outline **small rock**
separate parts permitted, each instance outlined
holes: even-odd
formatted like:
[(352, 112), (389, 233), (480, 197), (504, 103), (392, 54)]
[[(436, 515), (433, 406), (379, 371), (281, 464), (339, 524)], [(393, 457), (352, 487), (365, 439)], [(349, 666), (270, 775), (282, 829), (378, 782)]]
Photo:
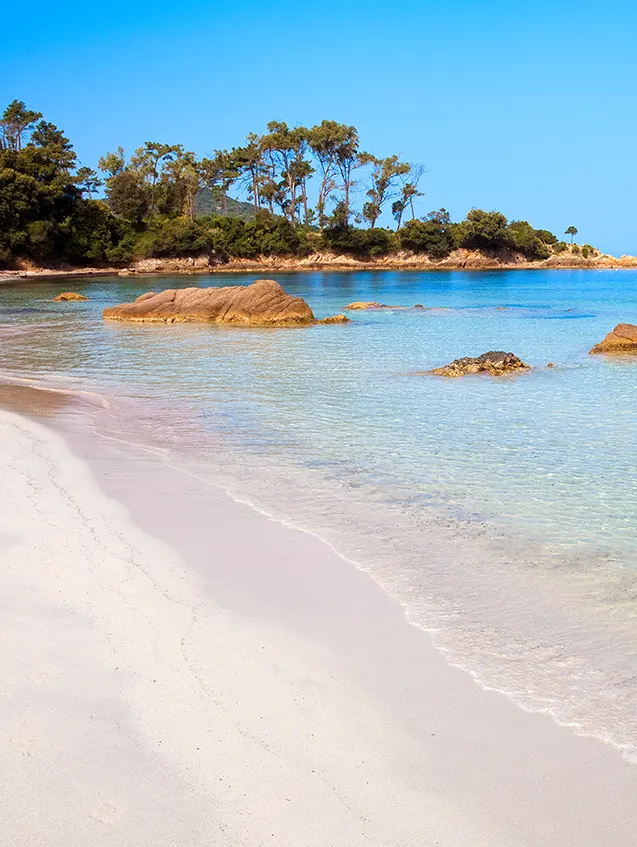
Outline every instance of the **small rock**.
[(54, 302), (79, 301), (86, 301), (89, 299), (87, 297), (78, 293), (74, 292), (63, 292), (54, 298)]
[(343, 324), (352, 322), (348, 317), (343, 314), (336, 315), (325, 318), (318, 321), (319, 324)]
[(446, 366), (432, 370), (432, 374), (453, 378), (470, 374), (485, 372), (495, 376), (500, 376), (516, 371), (529, 370), (530, 366), (524, 363), (515, 354), (498, 351), (490, 351), (474, 358), (468, 357), (457, 359)]
[(357, 301), (350, 304), (343, 309), (345, 310), (358, 310), (381, 309), (389, 309), (396, 308), (391, 306), (373, 301), (368, 302)]

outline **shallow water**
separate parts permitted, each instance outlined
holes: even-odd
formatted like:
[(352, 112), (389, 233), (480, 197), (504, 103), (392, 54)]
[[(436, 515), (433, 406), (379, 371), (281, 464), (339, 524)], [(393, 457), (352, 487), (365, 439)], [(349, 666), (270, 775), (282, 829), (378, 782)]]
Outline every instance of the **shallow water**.
[[(427, 309), (352, 313), (352, 325), (274, 330), (232, 329), (201, 325), (131, 325), (101, 322), (101, 309), (155, 288), (248, 283), (255, 275), (73, 281), (73, 287), (90, 297), (89, 303), (52, 303), (63, 282), (0, 287), (1, 373), (59, 387), (96, 392), (108, 398), (110, 409), (96, 413), (97, 430), (161, 448), (169, 461), (221, 482), (236, 496), (321, 535), (366, 570), (403, 604), (412, 622), (433, 633), (437, 644), (485, 685), (504, 690), (525, 707), (550, 711), (557, 719), (612, 741), (633, 757), (637, 751), (637, 488), (633, 479), (637, 458), (637, 360), (588, 356), (589, 349), (620, 321), (637, 323), (637, 271), (512, 271), (508, 272), (425, 272), (315, 273), (274, 275), (290, 293), (305, 296), (319, 318), (334, 313), (353, 300), (374, 300), (403, 307), (420, 303)], [(476, 355), (490, 349), (510, 350), (534, 367), (531, 373), (500, 380), (478, 377), (448, 381), (419, 373), (463, 355)]]

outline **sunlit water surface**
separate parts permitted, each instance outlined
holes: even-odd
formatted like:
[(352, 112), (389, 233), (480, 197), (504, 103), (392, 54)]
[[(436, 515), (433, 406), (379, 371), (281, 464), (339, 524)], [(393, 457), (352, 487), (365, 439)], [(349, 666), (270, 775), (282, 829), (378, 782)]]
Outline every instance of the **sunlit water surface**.
[[(613, 742), (631, 758), (637, 757), (637, 537), (637, 359), (588, 356), (589, 349), (620, 321), (637, 323), (637, 271), (522, 271), (518, 272), (420, 272), (314, 273), (274, 275), (289, 293), (306, 297), (318, 317), (336, 313), (352, 300), (372, 300), (419, 309), (353, 313), (351, 325), (272, 330), (232, 329), (203, 325), (130, 325), (102, 322), (102, 309), (152, 289), (250, 283), (255, 275), (219, 274), (210, 277), (110, 278), (71, 284), (91, 299), (88, 303), (52, 303), (64, 282), (0, 286), (1, 374), (47, 385), (96, 392), (109, 399), (110, 409), (96, 412), (97, 431), (158, 448), (169, 461), (223, 484), (233, 495), (318, 534), (368, 572), (402, 603), (411, 621), (432, 633), (439, 647), (486, 686), (502, 690), (526, 708), (548, 711), (558, 720)], [(487, 377), (446, 380), (422, 373), (462, 355), (475, 355), (489, 350), (510, 350), (534, 367), (530, 373), (499, 380)]]

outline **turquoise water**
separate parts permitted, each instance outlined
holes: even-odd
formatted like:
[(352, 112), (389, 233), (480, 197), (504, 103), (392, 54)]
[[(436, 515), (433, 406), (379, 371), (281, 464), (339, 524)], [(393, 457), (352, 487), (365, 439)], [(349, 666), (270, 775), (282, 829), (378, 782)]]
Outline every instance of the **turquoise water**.
[[(232, 329), (201, 325), (131, 325), (101, 322), (102, 309), (151, 289), (249, 283), (255, 275), (73, 281), (72, 287), (90, 297), (89, 303), (57, 304), (50, 301), (64, 283), (34, 283), (0, 288), (1, 371), (9, 378), (28, 378), (52, 386), (100, 392), (111, 406), (95, 416), (97, 430), (160, 447), (170, 460), (221, 483), (236, 496), (320, 535), (370, 573), (402, 603), (412, 622), (431, 632), (440, 648), (485, 685), (503, 690), (527, 708), (547, 710), (559, 720), (612, 741), (633, 756), (637, 750), (637, 486), (634, 481), (637, 458), (637, 359), (590, 357), (587, 351), (620, 321), (637, 323), (637, 271), (513, 271), (509, 272), (394, 272), (274, 274), (289, 293), (305, 296), (319, 318), (336, 313), (352, 300), (374, 300), (400, 306), (424, 305), (426, 309), (355, 313), (351, 325), (276, 330)], [(534, 368), (530, 373), (500, 380), (478, 377), (449, 381), (421, 373), (463, 355), (476, 355), (491, 349), (513, 351)]]

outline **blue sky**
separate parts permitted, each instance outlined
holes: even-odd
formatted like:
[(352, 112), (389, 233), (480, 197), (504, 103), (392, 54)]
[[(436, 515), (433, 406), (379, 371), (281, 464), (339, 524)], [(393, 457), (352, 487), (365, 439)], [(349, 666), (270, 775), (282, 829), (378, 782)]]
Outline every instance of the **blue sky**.
[(537, 2), (523, 4), (491, 0), (426, 0), (389, 3), (376, 0), (223, 2), (86, 3), (33, 1), (5, 6), (0, 104), (19, 98), (67, 131), (83, 164), (95, 166), (100, 155), (121, 143), (129, 153), (146, 140), (180, 143), (201, 154), (238, 144), (249, 131), (261, 131), (272, 118), (308, 125), (329, 118), (357, 125), (364, 148), (377, 155), (397, 154), (428, 166), (419, 213), (444, 206), (459, 219), (473, 206), (495, 209), (561, 234), (571, 223), (580, 229), (578, 239), (614, 253), (637, 253), (637, 230), (634, 207), (637, 196), (637, 49), (637, 5), (629, 2)]

